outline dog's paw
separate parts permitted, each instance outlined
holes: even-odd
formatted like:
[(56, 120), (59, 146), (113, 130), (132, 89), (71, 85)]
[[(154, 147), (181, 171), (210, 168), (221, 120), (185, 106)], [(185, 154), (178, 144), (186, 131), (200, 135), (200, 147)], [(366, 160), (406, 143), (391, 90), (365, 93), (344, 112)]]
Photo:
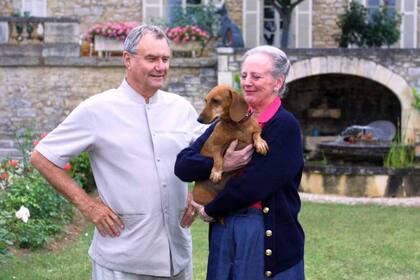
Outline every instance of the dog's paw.
[(259, 153), (263, 155), (266, 155), (268, 153), (269, 147), (268, 149), (268, 145), (262, 138), (261, 140), (256, 142), (255, 144), (255, 148), (258, 154)]
[(214, 169), (212, 169), (210, 176), (210, 180), (214, 183), (216, 184), (220, 182), (222, 178), (222, 173), (221, 171), (217, 171)]

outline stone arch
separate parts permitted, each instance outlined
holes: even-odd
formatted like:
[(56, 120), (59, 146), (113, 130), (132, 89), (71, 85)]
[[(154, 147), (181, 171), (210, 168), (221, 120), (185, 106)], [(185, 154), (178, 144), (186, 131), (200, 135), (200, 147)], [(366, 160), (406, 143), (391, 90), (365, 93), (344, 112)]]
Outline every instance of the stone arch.
[(287, 80), (287, 82), (295, 81), (305, 77), (323, 74), (344, 74), (357, 76), (372, 80), (386, 87), (395, 94), (400, 102), (401, 108), (401, 127), (402, 131), (405, 136), (405, 141), (414, 141), (416, 129), (420, 129), (420, 115), (411, 105), (414, 99), (411, 93), (411, 89), (403, 77), (372, 61), (356, 58), (351, 58), (339, 56), (328, 56), (326, 57), (316, 57), (299, 61), (292, 64)]

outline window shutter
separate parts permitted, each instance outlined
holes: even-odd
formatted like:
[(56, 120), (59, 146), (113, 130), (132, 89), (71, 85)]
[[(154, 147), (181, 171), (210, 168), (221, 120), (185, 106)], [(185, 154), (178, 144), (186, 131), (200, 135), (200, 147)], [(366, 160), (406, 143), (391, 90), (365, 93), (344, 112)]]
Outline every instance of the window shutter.
[(312, 0), (305, 0), (296, 7), (296, 18), (295, 16), (296, 22), (295, 26), (296, 46), (298, 48), (312, 48)]
[(163, 19), (161, 18), (165, 19), (165, 15), (163, 7), (163, 0), (143, 0), (143, 22), (146, 23), (153, 23), (153, 21), (157, 21)]
[(249, 48), (254, 47), (260, 44), (261, 40), (261, 29), (262, 31), (261, 22), (261, 0), (243, 0), (243, 35), (245, 47)]
[(401, 0), (401, 14), (402, 18), (401, 29), (401, 48), (416, 48), (417, 46), (417, 0)]

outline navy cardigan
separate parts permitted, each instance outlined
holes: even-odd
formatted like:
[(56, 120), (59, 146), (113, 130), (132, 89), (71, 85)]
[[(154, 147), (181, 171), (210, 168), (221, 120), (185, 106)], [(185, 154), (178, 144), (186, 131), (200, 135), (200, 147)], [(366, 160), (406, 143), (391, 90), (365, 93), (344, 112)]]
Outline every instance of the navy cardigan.
[[(268, 143), (269, 151), (266, 156), (255, 153), (241, 175), (233, 178), (227, 183), (224, 190), (218, 194), (212, 202), (205, 206), (205, 210), (208, 215), (214, 217), (222, 217), (249, 206), (258, 201), (262, 202), (265, 230), (264, 242), (265, 250), (260, 253), (265, 255), (265, 271), (271, 271), (272, 276), (298, 263), (304, 257), (304, 232), (298, 220), (298, 214), (300, 210), (301, 204), (298, 192), (303, 168), (303, 159), (300, 127), (297, 121), (291, 113), (281, 107), (274, 116), (264, 126), (262, 130), (262, 137)], [(209, 178), (213, 163), (212, 159), (199, 154), (202, 146), (213, 130), (214, 124), (189, 147), (184, 149), (178, 154), (175, 166), (175, 173), (181, 180), (190, 182), (204, 180)], [(273, 252), (269, 257), (265, 252), (268, 248)]]

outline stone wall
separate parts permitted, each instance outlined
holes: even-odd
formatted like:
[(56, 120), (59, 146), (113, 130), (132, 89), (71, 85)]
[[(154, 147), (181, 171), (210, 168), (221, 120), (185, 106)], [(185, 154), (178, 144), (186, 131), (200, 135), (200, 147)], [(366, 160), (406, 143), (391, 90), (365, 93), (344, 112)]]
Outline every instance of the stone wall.
[(142, 18), (142, 1), (136, 0), (105, 0), (101, 1), (81, 0), (64, 1), (48, 0), (48, 16), (63, 17), (76, 16), (80, 19), (82, 32), (90, 26), (97, 23), (112, 21), (136, 21), (141, 22)]
[(344, 6), (349, 0), (313, 0), (312, 7), (313, 7), (312, 16), (312, 48), (334, 48), (338, 46), (338, 45), (335, 39), (341, 32), (337, 24), (338, 19), (337, 15), (344, 13)]
[(13, 0), (0, 0), (0, 16), (10, 16), (13, 11)]
[(243, 23), (243, 12), (242, 14), (243, 8), (243, 1), (241, 0), (226, 0), (226, 5), (229, 15), (229, 16), (238, 26), (242, 31), (243, 29), (242, 25)]
[[(92, 58), (45, 58), (41, 59), (27, 58), (10, 60), (0, 60), (0, 139), (13, 139), (16, 130), (30, 126), (38, 131), (49, 131), (62, 121), (69, 112), (83, 100), (90, 96), (110, 88), (118, 87), (124, 76), (125, 71), (120, 58), (102, 59)], [(216, 60), (212, 58), (202, 58), (198, 60), (191, 59), (175, 59), (171, 64), (171, 69), (164, 89), (174, 92), (186, 97), (199, 110), (203, 105), (203, 95), (217, 83), (216, 68)]]

